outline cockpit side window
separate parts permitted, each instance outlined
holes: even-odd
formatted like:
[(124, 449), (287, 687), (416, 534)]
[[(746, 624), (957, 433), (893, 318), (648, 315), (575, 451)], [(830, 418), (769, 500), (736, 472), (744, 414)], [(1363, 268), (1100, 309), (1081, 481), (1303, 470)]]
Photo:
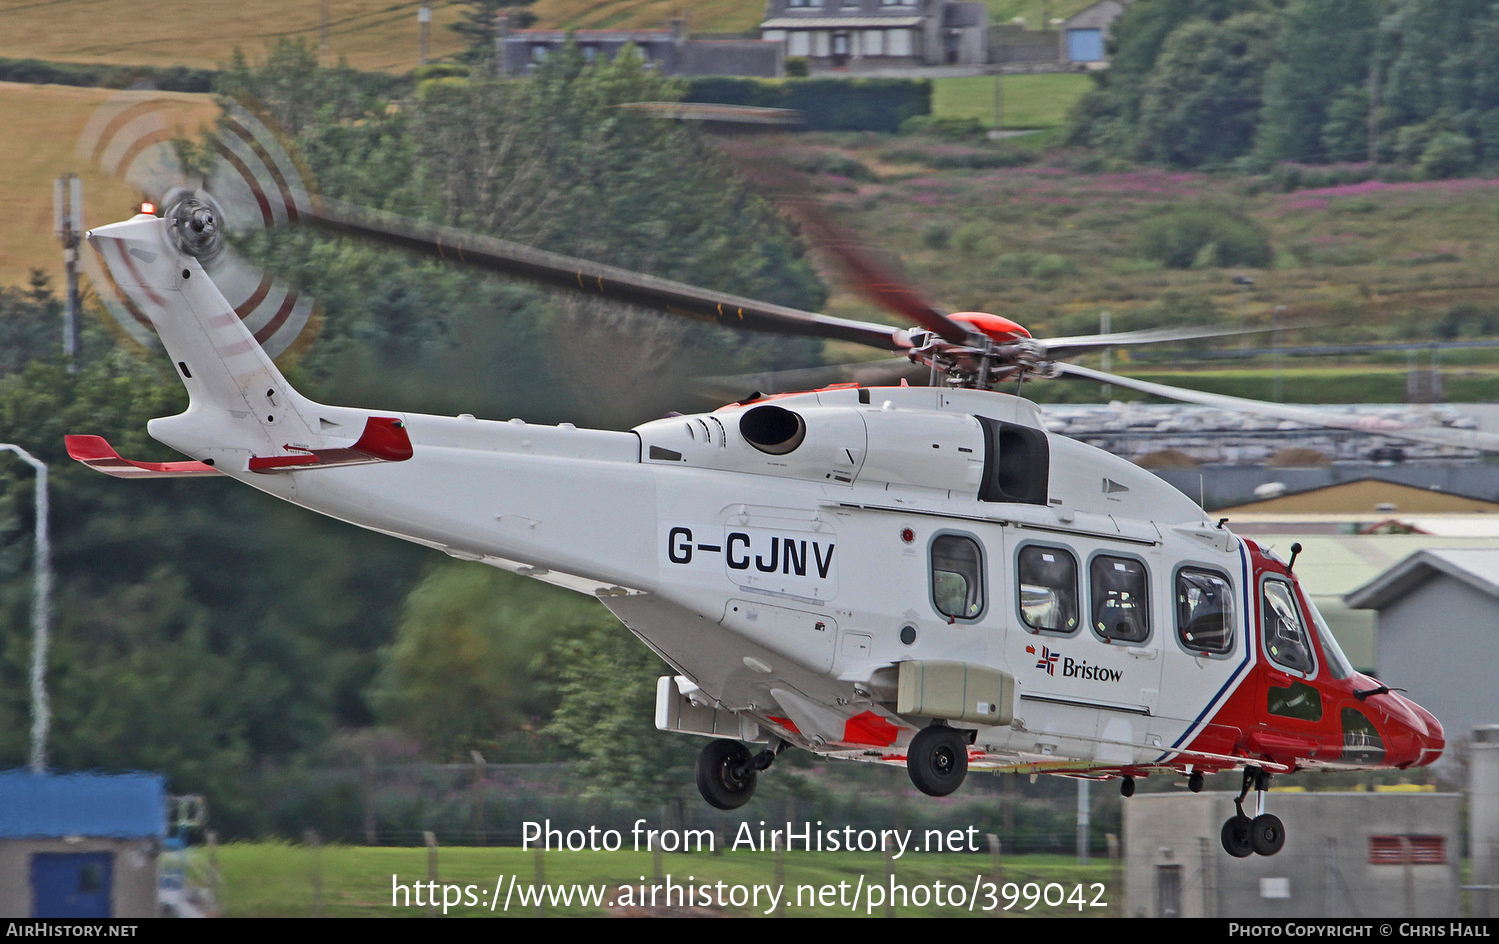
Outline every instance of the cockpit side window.
[(938, 612), (952, 620), (974, 621), (981, 617), (985, 606), (983, 556), (980, 546), (973, 538), (956, 534), (942, 534), (933, 539), (930, 549), (932, 592), (932, 602)]
[(1184, 567), (1178, 571), (1175, 587), (1176, 605), (1176, 625), (1179, 641), (1190, 651), (1222, 655), (1232, 650), (1234, 641), (1233, 591), (1228, 579), (1221, 573), (1201, 568)]
[(1308, 675), (1313, 673), (1315, 666), (1309, 639), (1299, 610), (1294, 601), (1294, 592), (1287, 582), (1272, 579), (1264, 581), (1262, 595), (1262, 626), (1265, 649), (1272, 661), (1286, 669)]
[(1017, 556), (1017, 582), (1019, 593), (1020, 616), (1027, 628), (1034, 632), (1069, 634), (1076, 632), (1080, 622), (1080, 595), (1077, 560), (1070, 551), (1054, 546), (1028, 545), (1021, 548)]
[(1104, 640), (1137, 643), (1146, 641), (1149, 636), (1148, 576), (1144, 564), (1136, 559), (1099, 555), (1090, 561), (1090, 585), (1093, 629)]

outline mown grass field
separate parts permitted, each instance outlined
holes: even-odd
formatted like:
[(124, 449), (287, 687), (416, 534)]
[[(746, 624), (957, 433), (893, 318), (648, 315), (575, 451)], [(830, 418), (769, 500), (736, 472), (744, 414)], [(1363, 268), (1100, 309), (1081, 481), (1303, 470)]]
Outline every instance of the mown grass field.
[[(187, 4), (157, 0), (123, 3), (112, 0), (63, 0), (44, 4), (27, 0), (0, 0), (0, 57), (111, 64), (213, 67), (228, 61), (237, 47), (252, 58), (280, 39), (303, 39), (317, 49), (320, 41), (320, 4), (309, 0), (261, 0), (246, 4), (204, 3)], [(419, 63), (418, 0), (329, 0), (328, 48), (330, 61), (344, 60), (359, 69), (407, 72)], [(459, 35), (447, 28), (462, 12), (452, 3), (433, 3), (433, 20), (429, 33), (429, 55), (436, 59), (461, 49)]]
[[(55, 285), (61, 282), (61, 248), (53, 236), (53, 180), (65, 172), (79, 173), (84, 183), (85, 222), (90, 225), (122, 220), (133, 213), (137, 196), (132, 187), (100, 171), (88, 157), (76, 153), (77, 142), (92, 113), (117, 92), (113, 90), (0, 83), (0, 154), (0, 165), (6, 169), (0, 188), (0, 196), (7, 210), (5, 225), (0, 225), (0, 285), (25, 285), (30, 269), (40, 267), (52, 275)], [(212, 120), (219, 110), (207, 96), (154, 93), (169, 118), (189, 134)]]
[(995, 127), (996, 103), (998, 99), (1002, 127), (1008, 129), (1049, 129), (1061, 125), (1070, 109), (1094, 84), (1088, 76), (1075, 74), (1037, 74), (999, 77), (987, 76), (936, 79), (933, 83), (933, 114), (944, 117), (976, 118), (987, 127)]
[[(281, 38), (301, 38), (317, 47), (321, 39), (320, 4), (309, 0), (260, 0), (252, 4), (188, 4), (158, 0), (123, 3), (112, 0), (56, 0), (47, 4), (27, 0), (0, 0), (0, 57), (35, 58), (73, 62), (214, 66), (228, 59), (236, 45), (250, 54)], [(756, 29), (766, 10), (761, 0), (539, 0), (531, 8), (543, 28), (662, 28), (671, 18), (682, 17), (692, 32), (744, 32)], [(364, 69), (406, 72), (418, 64), (419, 29), (417, 14), (424, 0), (329, 0), (328, 48), (331, 58)], [(1022, 16), (1030, 28), (1038, 28), (1046, 18), (1064, 18), (1089, 5), (1092, 0), (988, 0), (991, 23), (1005, 23)], [(433, 11), (428, 54), (436, 59), (460, 49), (461, 42), (448, 26), (461, 17), (461, 5), (451, 0), (427, 0)]]
[[(217, 849), (223, 911), (227, 917), (414, 917), (428, 913), (409, 893), (396, 892), (397, 907), (392, 907), (393, 886), (429, 882), (429, 861), (426, 849), (329, 846), (318, 849), (275, 843), (235, 843)], [(991, 891), (992, 861), (987, 854), (923, 855), (909, 852), (889, 866), (895, 883), (915, 890), (913, 901), (929, 901), (926, 907), (896, 906), (898, 917), (955, 917), (981, 914), (990, 901), (1010, 915), (1036, 917), (1101, 917), (1123, 914), (1123, 892), (1106, 861), (1082, 867), (1062, 855), (1003, 858), (999, 892)], [(437, 851), (437, 882), (473, 887), (473, 900), (448, 909), (448, 917), (537, 916), (535, 905), (520, 906), (520, 894), (510, 892), (511, 875), (522, 889), (536, 883), (539, 862), (547, 887), (607, 886), (606, 902), (617, 900), (623, 886), (635, 886), (634, 896), (648, 898), (656, 868), (650, 852), (550, 852), (541, 857), (520, 848), (447, 848)], [(789, 917), (886, 917), (889, 912), (880, 901), (870, 908), (867, 887), (872, 883), (889, 883), (886, 860), (879, 853), (785, 853), (783, 879), (777, 880), (773, 853), (729, 850), (721, 854), (668, 854), (661, 856), (661, 874), (679, 885), (785, 885), (793, 897), (799, 886), (810, 886), (828, 897), (812, 905), (812, 891), (802, 891), (806, 904), (784, 909)], [(656, 907), (545, 906), (540, 913), (553, 917), (623, 914), (644, 916), (683, 913), (665, 906), (664, 892), (657, 892)], [(769, 900), (762, 890), (761, 906), (706, 907), (695, 914), (755, 917)], [(939, 881), (950, 903), (954, 886), (963, 889), (962, 906), (932, 904)], [(510, 893), (510, 910), (489, 907), (498, 880), (502, 886), (498, 904)], [(866, 891), (857, 909), (843, 904), (863, 882)], [(973, 911), (967, 907), (977, 879), (981, 902)]]

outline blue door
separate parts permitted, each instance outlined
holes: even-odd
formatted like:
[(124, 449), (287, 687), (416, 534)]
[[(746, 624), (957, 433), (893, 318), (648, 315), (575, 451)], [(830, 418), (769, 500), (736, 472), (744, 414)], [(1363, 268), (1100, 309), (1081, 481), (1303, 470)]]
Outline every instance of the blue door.
[(111, 899), (113, 853), (36, 853), (31, 858), (31, 882), (33, 894), (33, 917), (55, 919), (107, 919), (112, 917)]
[(1104, 47), (1102, 29), (1068, 29), (1067, 34), (1067, 48), (1068, 62), (1095, 62), (1104, 60)]

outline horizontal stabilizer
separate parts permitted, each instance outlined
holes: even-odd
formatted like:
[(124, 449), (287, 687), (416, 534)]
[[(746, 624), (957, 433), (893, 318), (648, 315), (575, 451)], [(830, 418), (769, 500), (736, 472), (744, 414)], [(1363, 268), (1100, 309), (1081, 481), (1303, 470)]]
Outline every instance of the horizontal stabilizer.
[(289, 455), (250, 457), (248, 465), (250, 472), (270, 473), (393, 461), (403, 461), (413, 456), (413, 448), (403, 420), (393, 417), (368, 417), (362, 435), (351, 447), (304, 449), (287, 444), (286, 448), (294, 451)]
[[(287, 445), (290, 454), (273, 456), (251, 456), (248, 461), (248, 471), (270, 473), (411, 459), (413, 448), (403, 420), (392, 417), (368, 417), (360, 438), (351, 446), (330, 448), (308, 449)], [(89, 435), (67, 435), (64, 440), (70, 457), (106, 474), (123, 478), (164, 478), (225, 474), (208, 463), (194, 460), (167, 462), (147, 462), (124, 459), (103, 437)]]
[(123, 459), (103, 437), (91, 435), (66, 435), (65, 446), (70, 457), (92, 468), (109, 475), (124, 478), (174, 478), (223, 474), (211, 465), (195, 460), (164, 462), (148, 462)]

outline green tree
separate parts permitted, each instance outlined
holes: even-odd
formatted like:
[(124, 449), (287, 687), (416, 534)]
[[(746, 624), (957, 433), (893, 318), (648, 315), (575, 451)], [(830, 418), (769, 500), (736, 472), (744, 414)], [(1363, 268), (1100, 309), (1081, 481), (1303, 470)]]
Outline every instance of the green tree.
[(1111, 67), (1094, 75), (1097, 86), (1081, 100), (1069, 119), (1067, 135), (1069, 142), (1103, 148), (1131, 157), (1138, 157), (1149, 142), (1139, 125), (1147, 84), (1175, 31), (1195, 23), (1219, 24), (1237, 15), (1274, 9), (1278, 0), (1155, 0), (1149, 3), (1134, 3), (1112, 26), (1110, 42)]
[[(1280, 38), (1265, 77), (1261, 120), (1257, 131), (1256, 152), (1262, 160), (1320, 161), (1325, 159), (1350, 160), (1360, 158), (1353, 145), (1367, 142), (1367, 125), (1352, 128), (1350, 120), (1355, 106), (1361, 104), (1367, 120), (1368, 81), (1379, 24), (1381, 0), (1290, 0), (1281, 16)], [(1329, 139), (1339, 154), (1329, 155)]]
[(580, 639), (564, 641), (556, 650), (561, 701), (546, 730), (568, 750), (574, 769), (596, 794), (643, 803), (656, 803), (683, 790), (692, 782), (696, 753), (701, 744), (695, 739), (656, 730), (654, 726), (654, 680), (673, 671), (617, 622), (614, 626), (597, 628)]
[[(154, 769), (166, 774), (174, 791), (209, 793), (217, 824), (229, 834), (255, 830), (257, 805), (247, 779), (259, 764), (284, 761), (317, 747), (338, 726), (366, 724), (373, 718), (363, 696), (375, 670), (375, 651), (387, 638), (419, 551), (291, 508), (226, 480), (119, 481), (85, 468), (64, 456), (63, 435), (72, 431), (106, 435), (126, 455), (170, 457), (144, 433), (148, 418), (179, 412), (186, 403), (181, 384), (128, 357), (113, 354), (70, 374), (57, 361), (38, 361), (0, 383), (0, 429), (50, 465), (55, 621), (50, 678), (54, 715), (50, 759), (61, 769)], [(0, 744), (0, 765), (25, 760), (33, 478), (18, 462), (0, 464)]]
[(1249, 12), (1216, 24), (1201, 20), (1188, 23), (1170, 33), (1145, 84), (1138, 125), (1144, 153), (1148, 158), (1182, 166), (1227, 162), (1247, 152), (1252, 144), (1260, 108), (1264, 76), (1279, 38), (1278, 22), (1269, 14)]
[(508, 25), (510, 29), (526, 29), (535, 23), (537, 17), (528, 10), (520, 8), (531, 6), (536, 0), (466, 0), (460, 19), (449, 27), (463, 38), (465, 49), (458, 58), (466, 62), (477, 62), (488, 61), (493, 58), (496, 36), (496, 20), (502, 13), (508, 15)]
[(1244, 212), (1218, 204), (1201, 204), (1196, 206), (1179, 207), (1148, 221), (1141, 227), (1138, 250), (1143, 257), (1159, 261), (1168, 267), (1182, 269), (1198, 266), (1240, 266), (1263, 267), (1270, 263), (1272, 255), (1268, 232)]
[(468, 750), (479, 750), (494, 759), (516, 735), (540, 730), (557, 703), (555, 654), (557, 647), (602, 627), (619, 628), (613, 617), (594, 599), (481, 565), (446, 563), (432, 567), (406, 600), (395, 640), (381, 652), (382, 669), (374, 697), (382, 719), (402, 729), (444, 760), (467, 760)]
[(1366, 159), (1368, 155), (1368, 96), (1366, 91), (1355, 86), (1348, 86), (1334, 97), (1326, 109), (1326, 119), (1321, 129), (1320, 144), (1320, 155), (1330, 161), (1354, 162)]
[(1473, 140), (1464, 135), (1453, 132), (1443, 132), (1435, 135), (1424, 150), (1418, 164), (1418, 169), (1427, 179), (1440, 179), (1460, 176), (1471, 173), (1476, 163), (1476, 157)]

